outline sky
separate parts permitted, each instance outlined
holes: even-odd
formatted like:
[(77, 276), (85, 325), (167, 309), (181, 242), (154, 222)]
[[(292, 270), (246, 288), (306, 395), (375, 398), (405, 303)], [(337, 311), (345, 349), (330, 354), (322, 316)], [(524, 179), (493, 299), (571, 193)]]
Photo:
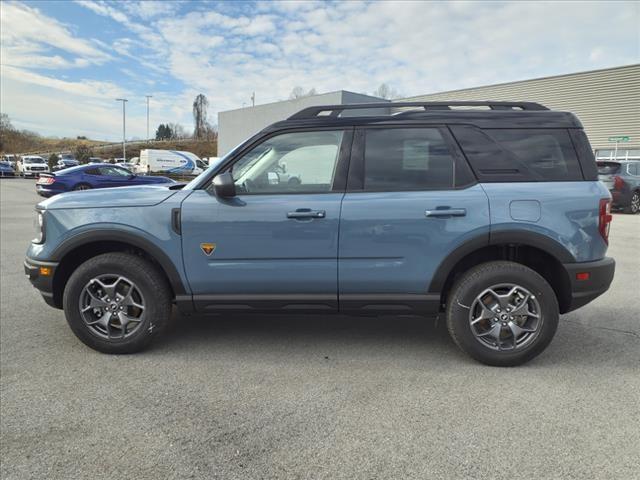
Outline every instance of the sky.
[(640, 59), (640, 2), (592, 1), (545, 2), (433, 1), (386, 2), (256, 1), (211, 2), (147, 1), (0, 1), (0, 110), (9, 115), (14, 126), (50, 136), (69, 137), (83, 135), (96, 139), (115, 141), (122, 139), (122, 106), (115, 98), (127, 98), (127, 138), (146, 138), (146, 95), (150, 95), (151, 136), (159, 123), (181, 123), (188, 131), (193, 129), (192, 104), (196, 94), (204, 93), (209, 101), (208, 121), (217, 124), (217, 112), (249, 105), (254, 91), (257, 105), (286, 99), (296, 85), (322, 93), (341, 89), (370, 94), (383, 82), (406, 96), (638, 63)]

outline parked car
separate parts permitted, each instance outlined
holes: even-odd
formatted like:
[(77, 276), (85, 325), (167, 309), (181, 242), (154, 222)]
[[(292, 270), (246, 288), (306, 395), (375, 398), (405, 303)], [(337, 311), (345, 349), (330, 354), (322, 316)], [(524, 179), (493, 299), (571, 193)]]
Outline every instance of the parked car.
[(61, 193), (76, 190), (84, 190), (141, 185), (147, 185), (175, 183), (171, 178), (156, 176), (152, 177), (136, 175), (125, 169), (118, 166), (107, 164), (89, 164), (70, 168), (49, 174), (42, 174), (36, 183), (36, 191), (40, 196), (48, 197)]
[(10, 164), (9, 162), (1, 161), (0, 162), (0, 177), (4, 178), (5, 177), (15, 177), (15, 172), (13, 168)]
[(39, 156), (31, 155), (26, 156), (22, 156), (17, 166), (18, 172), (22, 174), (25, 177), (35, 177), (42, 173), (49, 172), (49, 168), (48, 164), (45, 159)]
[(72, 167), (79, 166), (80, 162), (74, 159), (59, 159), (54, 169), (56, 171), (57, 171)]
[(18, 160), (15, 154), (6, 154), (2, 156), (1, 161), (7, 163), (15, 170), (17, 166), (17, 162)]
[[(28, 250), (24, 270), (48, 304), (64, 310), (69, 326), (81, 341), (97, 350), (109, 353), (135, 352), (147, 346), (167, 325), (174, 303), (182, 313), (289, 312), (443, 316), (454, 342), (470, 356), (489, 365), (520, 365), (541, 353), (553, 339), (560, 315), (582, 307), (609, 289), (616, 262), (607, 256), (611, 195), (599, 180), (595, 159), (580, 121), (572, 113), (551, 111), (539, 104), (524, 102), (417, 102), (395, 104), (406, 110), (396, 115), (357, 116), (358, 109), (387, 108), (389, 104), (366, 104), (311, 107), (268, 127), (241, 145), (189, 184), (134, 188), (58, 196), (37, 205), (38, 233)], [(282, 182), (274, 174), (285, 162), (299, 174), (300, 183)]]
[(131, 163), (125, 162), (117, 162), (116, 165), (122, 168), (124, 168), (128, 170), (129, 172), (134, 173), (135, 171), (135, 165)]
[(89, 156), (88, 163), (92, 164), (99, 163), (107, 163), (100, 157), (90, 157)]
[(612, 208), (622, 209), (625, 213), (636, 214), (640, 211), (640, 161), (629, 160), (631, 161), (597, 161), (599, 178), (611, 192), (613, 201)]
[[(185, 175), (198, 175), (204, 171), (207, 167), (202, 162), (197, 155), (186, 151), (165, 150), (143, 149), (140, 153), (139, 162), (136, 169), (137, 173), (145, 174), (150, 173), (159, 173)], [(204, 168), (198, 165), (199, 160)]]

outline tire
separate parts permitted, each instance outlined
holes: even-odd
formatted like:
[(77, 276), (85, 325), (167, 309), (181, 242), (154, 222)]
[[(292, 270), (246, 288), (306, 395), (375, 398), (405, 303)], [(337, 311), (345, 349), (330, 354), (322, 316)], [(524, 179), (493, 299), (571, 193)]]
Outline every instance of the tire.
[[(518, 263), (506, 261), (495, 261), (479, 265), (469, 270), (454, 284), (448, 299), (446, 311), (446, 322), (450, 335), (459, 348), (478, 361), (487, 365), (507, 367), (520, 365), (539, 355), (550, 343), (557, 329), (559, 314), (558, 302), (554, 291), (544, 278), (530, 268)], [(510, 297), (508, 292), (514, 292)]]
[(83, 183), (82, 183), (75, 185), (73, 188), (74, 191), (88, 190), (92, 188), (89, 184)]
[[(168, 282), (163, 272), (150, 262), (136, 255), (124, 253), (106, 253), (87, 260), (73, 272), (64, 290), (63, 305), (67, 321), (74, 334), (86, 345), (100, 352), (112, 354), (134, 353), (143, 350), (163, 331), (170, 319), (172, 295)], [(133, 284), (133, 290), (128, 289), (129, 284)], [(83, 307), (89, 310), (83, 313)]]
[(631, 214), (637, 214), (640, 210), (640, 193), (639, 191), (635, 191), (632, 195), (628, 206), (623, 209), (624, 213)]

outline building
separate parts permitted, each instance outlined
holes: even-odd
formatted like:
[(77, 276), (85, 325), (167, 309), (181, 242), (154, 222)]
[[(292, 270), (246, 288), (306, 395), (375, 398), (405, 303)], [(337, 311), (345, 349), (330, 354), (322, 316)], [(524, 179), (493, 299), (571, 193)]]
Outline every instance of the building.
[[(554, 110), (573, 112), (580, 118), (598, 158), (612, 158), (617, 153), (617, 158), (640, 158), (640, 64), (540, 78), (408, 97), (397, 101), (489, 100), (502, 101), (531, 101), (540, 103)], [(339, 91), (290, 101), (278, 102), (219, 113), (219, 154), (223, 155), (237, 144), (271, 123), (284, 119), (304, 107), (318, 105), (386, 101), (375, 97), (343, 91)]]
[(416, 96), (402, 99), (406, 101), (479, 100), (532, 101), (540, 103), (553, 110), (568, 111), (575, 113), (584, 125), (585, 131), (598, 158), (610, 158), (614, 153), (616, 146), (613, 137), (630, 137), (627, 142), (618, 142), (618, 158), (640, 158), (640, 64), (506, 83)]
[(298, 99), (282, 101), (242, 108), (218, 113), (218, 156), (223, 156), (240, 143), (272, 123), (283, 120), (306, 107), (320, 105), (381, 102), (386, 102), (377, 97), (342, 90), (333, 92), (298, 98)]

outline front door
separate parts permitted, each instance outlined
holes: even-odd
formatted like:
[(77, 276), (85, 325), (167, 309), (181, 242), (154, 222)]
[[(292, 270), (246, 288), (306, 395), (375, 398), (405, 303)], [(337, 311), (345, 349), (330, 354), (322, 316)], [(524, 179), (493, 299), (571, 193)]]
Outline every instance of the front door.
[(212, 187), (194, 191), (182, 204), (182, 231), (184, 264), (197, 311), (238, 310), (295, 310), (328, 311), (337, 309), (337, 262), (340, 207), (344, 192), (344, 175), (337, 175), (341, 163), (348, 162), (351, 131), (329, 130), (284, 133), (270, 137), (236, 159), (226, 171), (230, 171), (235, 181), (237, 196), (230, 199), (216, 198)]
[(426, 126), (409, 128), (364, 128), (357, 131), (350, 168), (348, 189), (342, 205), (339, 252), (339, 293), (340, 309), (344, 311), (387, 311), (395, 313), (428, 313), (438, 308), (440, 295), (429, 293), (430, 283), (440, 263), (457, 247), (470, 240), (488, 243), (489, 227), (488, 199), (481, 186), (475, 183), (473, 176), (446, 128)]

